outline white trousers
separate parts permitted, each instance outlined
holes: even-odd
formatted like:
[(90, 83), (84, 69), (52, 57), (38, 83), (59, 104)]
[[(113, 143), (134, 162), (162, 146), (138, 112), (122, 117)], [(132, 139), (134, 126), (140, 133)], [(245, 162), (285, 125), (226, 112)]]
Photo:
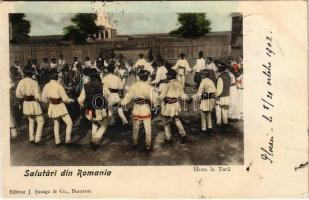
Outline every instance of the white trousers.
[(223, 121), (223, 124), (228, 124), (228, 106), (226, 105), (216, 105), (216, 111), (217, 125), (219, 125), (219, 127), (222, 123)]
[(238, 105), (239, 117), (242, 121), (244, 119), (243, 106), (243, 89), (238, 89)]
[[(66, 143), (70, 143), (71, 141), (71, 136), (73, 123), (71, 118), (68, 114), (61, 117), (64, 122), (65, 122), (66, 126), (66, 136), (65, 141)], [(58, 144), (61, 142), (60, 135), (59, 130), (60, 132), (60, 123), (59, 119), (54, 119), (54, 129), (55, 143)]]
[[(164, 129), (166, 140), (170, 140), (172, 137), (170, 125), (171, 125), (171, 120), (172, 122), (173, 118), (168, 119), (167, 117), (166, 119), (166, 123), (165, 121)], [(182, 137), (186, 136), (186, 133), (182, 124), (179, 118), (174, 118), (175, 124), (180, 135)]]
[(108, 118), (104, 118), (103, 120), (97, 121), (92, 123), (92, 141), (93, 143), (98, 144), (102, 138), (106, 131), (108, 126)]
[[(206, 131), (208, 126), (209, 129), (213, 128), (212, 127), (212, 125), (211, 112), (206, 112), (208, 113), (202, 112), (201, 113), (201, 126), (203, 131)], [(206, 125), (207, 123), (207, 127)]]
[(125, 116), (122, 108), (118, 108), (118, 114), (121, 119), (123, 125), (124, 124), (128, 124), (128, 122)]
[(231, 86), (230, 89), (230, 96), (229, 94), (230, 102), (228, 112), (228, 118), (235, 119), (239, 119), (239, 114), (238, 107), (239, 109), (238, 103), (239, 105), (238, 98), (238, 91), (236, 86)]
[(184, 87), (185, 85), (185, 75), (177, 75), (177, 79), (182, 86)]
[(144, 124), (145, 132), (145, 138), (146, 148), (152, 147), (151, 146), (151, 119), (149, 118), (150, 119), (139, 120), (133, 119), (133, 145), (137, 145), (138, 144), (138, 140), (140, 124), (142, 123)]
[[(31, 141), (40, 142), (42, 133), (42, 131), (44, 124), (44, 119), (42, 115), (38, 115), (40, 116), (28, 117), (29, 123), (29, 141)], [(35, 121), (37, 122), (37, 126), (35, 136), (34, 133), (34, 129)]]

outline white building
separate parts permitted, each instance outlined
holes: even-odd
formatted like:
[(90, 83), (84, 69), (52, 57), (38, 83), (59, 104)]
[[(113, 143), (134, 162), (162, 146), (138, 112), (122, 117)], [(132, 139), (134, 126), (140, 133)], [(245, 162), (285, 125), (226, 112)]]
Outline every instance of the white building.
[(96, 40), (107, 40), (118, 37), (117, 36), (117, 30), (113, 28), (106, 13), (104, 12), (100, 12), (96, 14), (98, 15), (97, 16), (96, 25), (101, 28), (100, 29), (96, 36), (95, 35)]

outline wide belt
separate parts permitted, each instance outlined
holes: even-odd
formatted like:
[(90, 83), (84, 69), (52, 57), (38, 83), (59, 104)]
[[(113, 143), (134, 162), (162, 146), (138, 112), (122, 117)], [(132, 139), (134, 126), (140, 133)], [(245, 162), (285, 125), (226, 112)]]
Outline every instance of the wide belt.
[(118, 93), (119, 91), (120, 90), (116, 89), (109, 88), (110, 92), (113, 93)]
[(162, 80), (161, 81), (160, 79), (159, 84), (165, 83), (168, 83), (168, 80), (166, 79)]
[(214, 98), (215, 97), (215, 93), (209, 93), (203, 92), (201, 96), (201, 98), (202, 100)]
[(166, 104), (172, 104), (178, 102), (178, 98), (174, 97), (165, 97), (164, 101), (165, 101)]
[(60, 98), (49, 98), (49, 99), (51, 103), (52, 104), (56, 105), (62, 103), (62, 99)]
[(35, 100), (34, 96), (26, 96), (28, 95), (24, 96), (23, 100), (24, 98), (24, 101), (35, 101)]
[(136, 104), (140, 105), (145, 104), (149, 104), (149, 100), (148, 99), (140, 98), (136, 98), (134, 102)]

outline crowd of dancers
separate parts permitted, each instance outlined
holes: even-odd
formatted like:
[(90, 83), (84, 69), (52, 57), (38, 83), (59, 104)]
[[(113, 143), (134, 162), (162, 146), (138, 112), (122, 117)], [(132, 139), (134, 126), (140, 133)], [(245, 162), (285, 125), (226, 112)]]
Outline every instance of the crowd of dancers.
[[(82, 64), (77, 57), (73, 57), (73, 64), (68, 64), (63, 55), (59, 55), (59, 60), (44, 58), (40, 65), (34, 60), (29, 60), (27, 64), (22, 67), (18, 60), (10, 67), (11, 87), (11, 137), (15, 139), (18, 135), (16, 108), (22, 109), (22, 113), (29, 119), (29, 142), (39, 145), (44, 144), (41, 139), (45, 121), (42, 107), (48, 106), (47, 115), (54, 121), (54, 134), (56, 147), (62, 145), (60, 134), (60, 123), (61, 119), (66, 125), (65, 136), (65, 146), (72, 147), (72, 129), (74, 124), (83, 119), (91, 122), (91, 136), (90, 146), (93, 150), (97, 149), (102, 138), (109, 126), (115, 123), (115, 119), (120, 118), (123, 127), (129, 127), (129, 121), (124, 113), (125, 110), (130, 110), (132, 119), (132, 144), (134, 148), (138, 146), (138, 140), (141, 123), (145, 130), (145, 151), (150, 152), (152, 148), (152, 119), (157, 116), (162, 116), (164, 124), (165, 143), (169, 144), (173, 142), (170, 124), (174, 123), (180, 136), (180, 143), (187, 143), (187, 134), (181, 122), (181, 110), (192, 103), (199, 104), (201, 123), (201, 133), (212, 134), (213, 116), (216, 120), (216, 126), (226, 128), (228, 123), (243, 119), (242, 103), (243, 99), (243, 67), (241, 58), (236, 62), (231, 59), (225, 60), (214, 60), (209, 57), (204, 58), (203, 52), (200, 52), (195, 66), (191, 68), (185, 54), (181, 53), (176, 63), (171, 64), (158, 54), (155, 59), (150, 52), (147, 58), (141, 53), (135, 63), (131, 59), (127, 60), (124, 56), (112, 54), (108, 60), (100, 57), (93, 61), (87, 56)], [(194, 80), (197, 91), (194, 95), (186, 95), (185, 88), (188, 83), (187, 78), (189, 73), (194, 73)]]

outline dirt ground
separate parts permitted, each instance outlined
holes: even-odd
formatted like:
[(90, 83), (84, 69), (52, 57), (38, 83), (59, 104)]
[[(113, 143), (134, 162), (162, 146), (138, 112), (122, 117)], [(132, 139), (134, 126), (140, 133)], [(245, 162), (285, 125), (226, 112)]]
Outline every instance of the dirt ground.
[[(200, 132), (200, 121), (199, 110), (195, 111), (191, 108), (191, 112), (182, 112), (181, 119), (186, 130), (189, 139), (186, 144), (181, 144), (177, 132), (174, 126), (173, 133), (174, 144), (164, 144), (164, 137), (163, 120), (160, 116), (153, 118), (152, 131), (153, 151), (147, 155), (144, 151), (144, 146), (143, 142), (144, 136), (144, 131), (142, 126), (140, 133), (140, 141), (138, 149), (132, 149), (131, 143), (132, 127), (123, 127), (119, 123), (109, 127), (101, 142), (98, 151), (93, 151), (89, 146), (89, 142), (91, 138), (91, 127), (74, 125), (72, 136), (73, 141), (76, 145), (70, 148), (64, 146), (56, 147), (53, 134), (53, 121), (46, 119), (42, 140), (47, 144), (39, 146), (28, 143), (27, 119), (23, 119), (20, 136), (16, 139), (12, 140), (10, 145), (11, 155), (11, 165), (18, 166), (106, 166), (147, 166), (170, 165), (239, 165), (243, 163), (244, 159), (243, 121), (230, 123), (230, 127), (226, 129), (218, 128), (214, 126), (214, 136), (205, 135)], [(194, 93), (195, 89), (190, 86), (186, 88), (186, 92), (190, 94)], [(64, 139), (64, 126), (62, 126), (62, 136)], [(130, 113), (125, 113), (129, 117)]]

